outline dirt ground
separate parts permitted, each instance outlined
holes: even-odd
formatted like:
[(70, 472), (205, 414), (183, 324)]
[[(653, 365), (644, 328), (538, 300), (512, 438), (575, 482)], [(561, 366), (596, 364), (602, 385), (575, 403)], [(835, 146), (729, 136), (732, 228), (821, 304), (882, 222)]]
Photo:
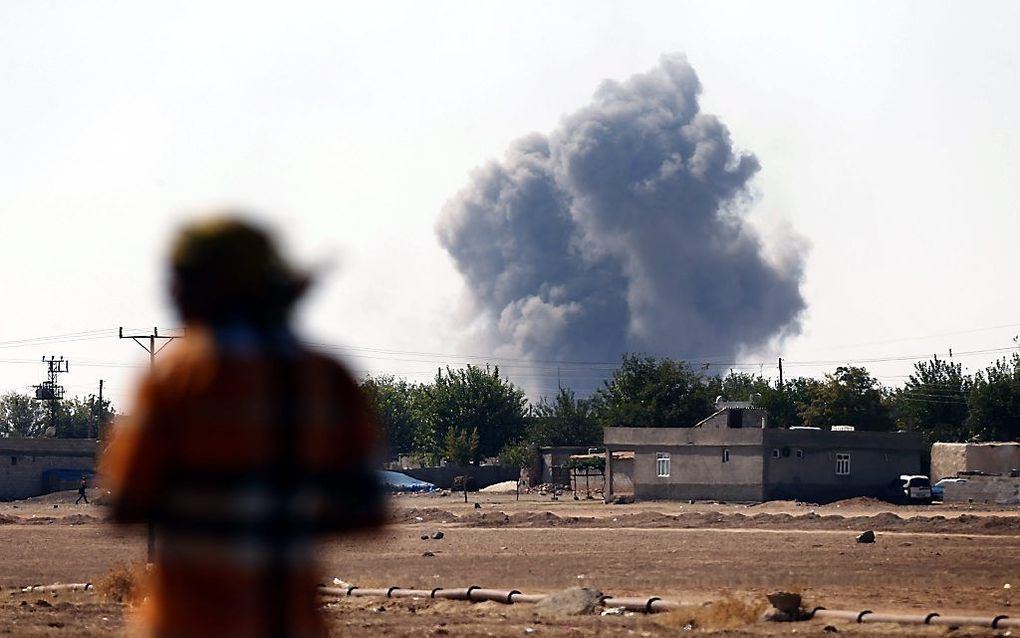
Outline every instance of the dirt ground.
[[(755, 621), (768, 592), (780, 589), (802, 592), (808, 605), (839, 609), (957, 613), (1010, 614), (1013, 601), (1007, 583), (1020, 585), (1020, 508), (966, 506), (893, 506), (863, 498), (822, 506), (785, 502), (751, 505), (711, 503), (639, 503), (624, 505), (525, 494), (519, 502), (511, 495), (471, 494), (466, 505), (460, 496), (403, 496), (392, 499), (392, 524), (369, 538), (330, 539), (321, 549), (324, 583), (336, 577), (363, 587), (433, 588), (479, 586), (542, 594), (576, 586), (592, 587), (614, 596), (654, 596), (683, 602), (684, 610), (668, 614), (540, 618), (532, 606), (419, 599), (342, 598), (322, 601), (334, 636), (822, 636), (995, 636), (1008, 634), (985, 629), (809, 622), (780, 624)], [(106, 525), (101, 494), (93, 494), (94, 505), (73, 505), (76, 493), (71, 492), (0, 505), (0, 634), (23, 636), (115, 636), (123, 633), (125, 607), (96, 593), (24, 593), (26, 585), (99, 581), (114, 566), (144, 559), (144, 538), (140, 531)], [(857, 544), (853, 537), (866, 529), (876, 531), (877, 543)], [(443, 531), (442, 540), (420, 537)]]

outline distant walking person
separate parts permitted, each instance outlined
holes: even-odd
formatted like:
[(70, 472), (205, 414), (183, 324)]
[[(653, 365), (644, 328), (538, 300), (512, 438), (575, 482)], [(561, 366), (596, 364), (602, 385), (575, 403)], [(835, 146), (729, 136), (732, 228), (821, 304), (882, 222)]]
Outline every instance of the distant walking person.
[(382, 497), (372, 465), (377, 458), (378, 431), (356, 382), (338, 362), (304, 347), (289, 328), (290, 310), (308, 286), (308, 278), (285, 265), (267, 233), (232, 216), (198, 223), (184, 228), (173, 243), (170, 268), (173, 298), (187, 329), (185, 340), (142, 383), (129, 417), (118, 425), (101, 467), (111, 492), (112, 515), (117, 522), (154, 522), (157, 530), (157, 556), (145, 602), (135, 620), (138, 635), (181, 637), (325, 637), (316, 588), (323, 577), (316, 564), (315, 540), (326, 534), (379, 526), (382, 519)]
[(80, 501), (84, 499), (85, 504), (89, 504), (87, 497), (86, 491), (87, 487), (87, 477), (84, 475), (82, 475), (80, 481), (78, 489), (78, 499), (76, 499), (75, 504), (79, 504)]

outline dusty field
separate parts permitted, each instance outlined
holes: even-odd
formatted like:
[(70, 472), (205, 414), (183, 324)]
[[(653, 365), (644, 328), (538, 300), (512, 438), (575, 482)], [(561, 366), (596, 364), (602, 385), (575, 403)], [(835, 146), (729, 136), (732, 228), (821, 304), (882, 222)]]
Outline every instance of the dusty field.
[[(355, 598), (323, 602), (335, 636), (672, 636), (677, 635), (762, 636), (826, 635), (820, 622), (785, 624), (749, 623), (767, 592), (779, 588), (801, 591), (810, 604), (851, 609), (1010, 613), (1012, 601), (1006, 583), (1020, 587), (1020, 513), (1017, 509), (956, 507), (895, 507), (863, 499), (823, 506), (779, 502), (760, 505), (649, 503), (605, 506), (595, 501), (552, 500), (530, 495), (517, 502), (509, 495), (472, 494), (468, 505), (454, 497), (400, 497), (393, 500), (393, 524), (371, 538), (331, 540), (322, 547), (323, 581), (338, 577), (362, 586), (419, 588), (481, 586), (541, 593), (583, 584), (614, 595), (655, 595), (689, 604), (685, 611), (664, 615), (541, 619), (529, 605), (473, 604), (445, 601)], [(0, 634), (23, 636), (114, 636), (123, 630), (124, 607), (93, 593), (20, 593), (16, 588), (31, 584), (97, 581), (115, 564), (142, 560), (145, 542), (137, 530), (121, 530), (102, 523), (103, 506), (73, 506), (74, 492), (0, 506)], [(994, 630), (832, 623), (840, 636), (996, 636)], [(873, 528), (879, 537), (873, 546), (854, 543), (855, 534)], [(443, 540), (422, 540), (420, 536), (443, 530)]]

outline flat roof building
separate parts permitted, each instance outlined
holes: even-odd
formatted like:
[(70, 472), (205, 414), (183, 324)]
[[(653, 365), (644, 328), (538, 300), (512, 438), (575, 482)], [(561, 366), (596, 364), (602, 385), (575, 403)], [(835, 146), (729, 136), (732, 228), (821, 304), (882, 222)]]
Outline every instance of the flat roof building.
[[(767, 428), (767, 415), (764, 410), (742, 406), (724, 407), (692, 428), (608, 428), (603, 432), (607, 451), (634, 451), (633, 473), (630, 477), (635, 499), (660, 499), (750, 501), (792, 499), (814, 502), (825, 502), (859, 496), (883, 497), (901, 474), (920, 473), (923, 442), (918, 433), (853, 431), (837, 425), (834, 429), (800, 428), (781, 429)], [(607, 499), (612, 498), (614, 485), (612, 461), (607, 458)]]

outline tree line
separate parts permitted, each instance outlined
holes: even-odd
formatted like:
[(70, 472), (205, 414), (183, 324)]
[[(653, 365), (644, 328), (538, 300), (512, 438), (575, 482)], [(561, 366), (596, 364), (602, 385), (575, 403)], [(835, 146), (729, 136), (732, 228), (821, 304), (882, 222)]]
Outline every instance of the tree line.
[(530, 403), (523, 390), (501, 375), (498, 367), (469, 366), (462, 369), (440, 369), (431, 382), (413, 383), (391, 376), (368, 377), (361, 383), (385, 427), (391, 453), (414, 453), (430, 464), (444, 461), (463, 464), (497, 456), (506, 462), (523, 466), (537, 446), (601, 444), (604, 427), (690, 427), (714, 413), (717, 397), (730, 401), (752, 401), (769, 412), (769, 427), (850, 425), (861, 431), (921, 431), (930, 441), (1009, 440), (1020, 438), (1020, 354), (1001, 359), (973, 375), (964, 374), (961, 364), (936, 357), (916, 364), (902, 387), (885, 387), (863, 367), (841, 366), (822, 378), (799, 377), (777, 382), (758, 375), (736, 372), (723, 376), (709, 373), (684, 361), (628, 353), (613, 374), (591, 397), (579, 398), (570, 388), (561, 388), (555, 396)]
[[(464, 464), (495, 456), (519, 465), (536, 447), (558, 445), (601, 445), (603, 427), (690, 427), (713, 413), (717, 396), (729, 401), (754, 399), (754, 404), (768, 410), (770, 427), (851, 425), (860, 430), (887, 431), (900, 429), (921, 432), (931, 441), (1010, 440), (1020, 439), (1020, 353), (1001, 359), (972, 375), (964, 374), (961, 364), (936, 357), (917, 363), (902, 387), (885, 387), (863, 367), (843, 366), (821, 378), (799, 377), (777, 382), (758, 375), (736, 372), (723, 376), (711, 374), (684, 361), (628, 353), (603, 386), (589, 397), (579, 397), (569, 388), (561, 388), (556, 395), (530, 403), (523, 390), (501, 375), (498, 367), (444, 368), (430, 382), (414, 383), (391, 376), (370, 376), (360, 383), (385, 427), (390, 453), (414, 453), (430, 463), (445, 461)], [(41, 437), (50, 425), (49, 405), (26, 394), (11, 392), (0, 396), (0, 436)], [(85, 438), (91, 424), (107, 424), (114, 414), (110, 401), (93, 398), (60, 400), (56, 420), (56, 437)]]
[[(9, 392), (0, 396), (0, 437), (41, 437), (51, 425), (51, 415), (49, 403), (35, 399), (32, 395), (15, 392)], [(113, 407), (110, 401), (104, 398), (101, 403), (95, 396), (84, 399), (76, 397), (68, 399), (63, 399), (57, 402), (55, 425), (55, 436), (59, 438), (86, 438), (90, 430), (95, 438), (101, 427), (110, 422), (114, 415)]]

